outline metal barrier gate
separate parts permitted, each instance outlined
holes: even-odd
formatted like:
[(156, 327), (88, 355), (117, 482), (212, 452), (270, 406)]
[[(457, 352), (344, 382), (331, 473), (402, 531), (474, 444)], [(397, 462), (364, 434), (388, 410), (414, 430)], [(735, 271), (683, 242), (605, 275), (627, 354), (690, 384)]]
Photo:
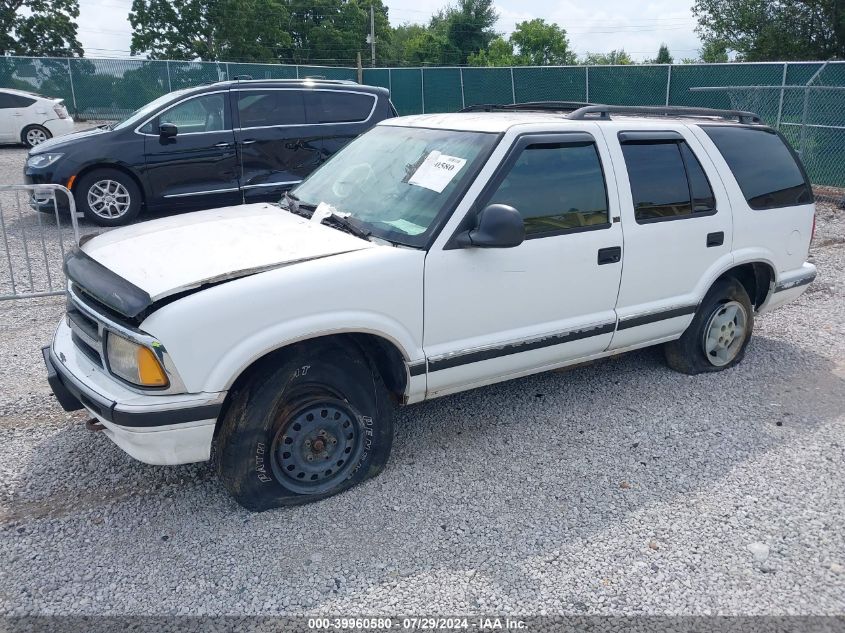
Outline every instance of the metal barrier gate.
[[(66, 252), (80, 241), (74, 197), (68, 189), (59, 185), (0, 185), (0, 242), (4, 250), (0, 258), (0, 276), (0, 301), (15, 299), (61, 295), (65, 293), (65, 281), (62, 265)], [(36, 211), (30, 208), (30, 201), (37, 203), (45, 212)]]

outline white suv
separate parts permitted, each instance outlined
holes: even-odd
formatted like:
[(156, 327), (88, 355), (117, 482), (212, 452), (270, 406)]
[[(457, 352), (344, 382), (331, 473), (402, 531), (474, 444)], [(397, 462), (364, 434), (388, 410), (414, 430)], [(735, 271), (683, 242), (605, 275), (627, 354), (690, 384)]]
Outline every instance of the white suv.
[(62, 99), (55, 99), (23, 91), (10, 89), (0, 89), (0, 143), (21, 143), (31, 148), (53, 137), (71, 133), (74, 128), (74, 122), (68, 113)]
[(255, 510), (323, 499), (378, 473), (386, 464), (392, 440), (391, 407), (662, 343), (670, 367), (688, 374), (724, 370), (742, 360), (756, 315), (799, 297), (816, 274), (806, 259), (814, 225), (813, 194), (801, 164), (780, 135), (746, 112), (591, 106), (564, 113), (538, 104), (504, 111), (424, 115), (387, 120), (355, 140), (276, 205), (252, 204), (160, 219), (93, 237), (67, 258), (69, 310), (44, 354), (53, 391), (66, 409), (85, 408), (97, 419), (88, 422), (137, 459), (158, 465), (207, 460), (214, 441), (221, 480), (241, 504)]

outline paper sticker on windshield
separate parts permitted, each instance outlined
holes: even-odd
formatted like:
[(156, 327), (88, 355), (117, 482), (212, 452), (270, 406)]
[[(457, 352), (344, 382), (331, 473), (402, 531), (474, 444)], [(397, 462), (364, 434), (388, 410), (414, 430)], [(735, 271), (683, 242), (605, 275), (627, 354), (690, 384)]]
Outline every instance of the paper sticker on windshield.
[(432, 151), (417, 169), (407, 183), (426, 188), (440, 194), (466, 163), (466, 159), (446, 155), (436, 151)]

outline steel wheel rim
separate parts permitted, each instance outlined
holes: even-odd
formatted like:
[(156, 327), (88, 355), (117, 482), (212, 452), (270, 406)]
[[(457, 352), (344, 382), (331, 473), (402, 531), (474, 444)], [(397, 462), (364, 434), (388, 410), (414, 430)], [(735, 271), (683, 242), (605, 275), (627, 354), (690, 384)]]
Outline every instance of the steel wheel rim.
[(301, 494), (318, 494), (332, 490), (351, 476), (357, 465), (363, 452), (364, 436), (358, 417), (346, 402), (332, 397), (311, 398), (292, 409), (287, 409), (290, 413), (275, 435), (272, 445), (271, 466), (276, 479), (291, 491)]
[(131, 197), (125, 186), (116, 180), (105, 179), (96, 182), (89, 188), (87, 196), (88, 206), (95, 215), (107, 219), (116, 219), (127, 213), (131, 204)]
[(37, 129), (32, 129), (27, 132), (26, 137), (28, 143), (32, 146), (37, 145), (47, 140), (48, 138), (46, 134), (43, 130)]
[(745, 307), (737, 301), (730, 301), (718, 306), (710, 316), (705, 327), (702, 343), (706, 357), (711, 364), (718, 367), (725, 366), (734, 360), (739, 353), (746, 338), (748, 316)]

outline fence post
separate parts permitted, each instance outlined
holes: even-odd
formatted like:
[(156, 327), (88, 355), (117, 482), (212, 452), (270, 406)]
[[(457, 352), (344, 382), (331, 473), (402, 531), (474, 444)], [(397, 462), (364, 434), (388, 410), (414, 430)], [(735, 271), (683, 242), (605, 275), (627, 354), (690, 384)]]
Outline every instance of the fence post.
[(424, 84), (424, 69), (420, 66), (421, 84), (421, 106), (422, 114), (425, 114), (425, 107)]
[(73, 110), (75, 114), (79, 115), (74, 85), (71, 67), (70, 58), (66, 58), (68, 72), (72, 99), (73, 105)]
[(672, 65), (669, 63), (668, 68), (667, 84), (666, 89), (665, 104), (668, 108), (670, 99), (670, 94), (672, 74)]
[(799, 154), (802, 160), (806, 162), (805, 149), (807, 122), (809, 106), (809, 99), (810, 87), (815, 81), (818, 76), (822, 73), (829, 63), (826, 60), (822, 65), (806, 83), (804, 90), (804, 100), (799, 145)]
[(392, 85), (392, 69), (388, 67), (388, 88), (390, 95), (391, 99), (393, 98)]
[(225, 65), (226, 79), (228, 82), (231, 78), (230, 71), (229, 62), (226, 62)]
[(516, 105), (514, 76), (513, 68), (511, 65), (510, 70), (510, 74), (512, 93), (512, 103)]
[(170, 71), (170, 61), (166, 59), (166, 68), (168, 84), (168, 92), (172, 92), (171, 72)]
[(297, 65), (295, 66), (296, 74), (296, 78), (299, 79), (300, 77), (299, 69), (299, 65)]
[(463, 110), (466, 107), (465, 100), (464, 81), (463, 78), (463, 68), (459, 66), (460, 78), (461, 91), (462, 107)]
[(787, 74), (787, 70), (788, 64), (784, 62), (783, 66), (782, 79), (782, 86), (780, 92), (778, 109), (776, 123), (776, 128), (780, 129), (782, 117), (782, 113), (784, 101), (784, 97), (785, 93), (784, 87), (786, 84)]
[(585, 85), (586, 89), (585, 100), (588, 103), (590, 103), (589, 88), (589, 66), (585, 66)]

